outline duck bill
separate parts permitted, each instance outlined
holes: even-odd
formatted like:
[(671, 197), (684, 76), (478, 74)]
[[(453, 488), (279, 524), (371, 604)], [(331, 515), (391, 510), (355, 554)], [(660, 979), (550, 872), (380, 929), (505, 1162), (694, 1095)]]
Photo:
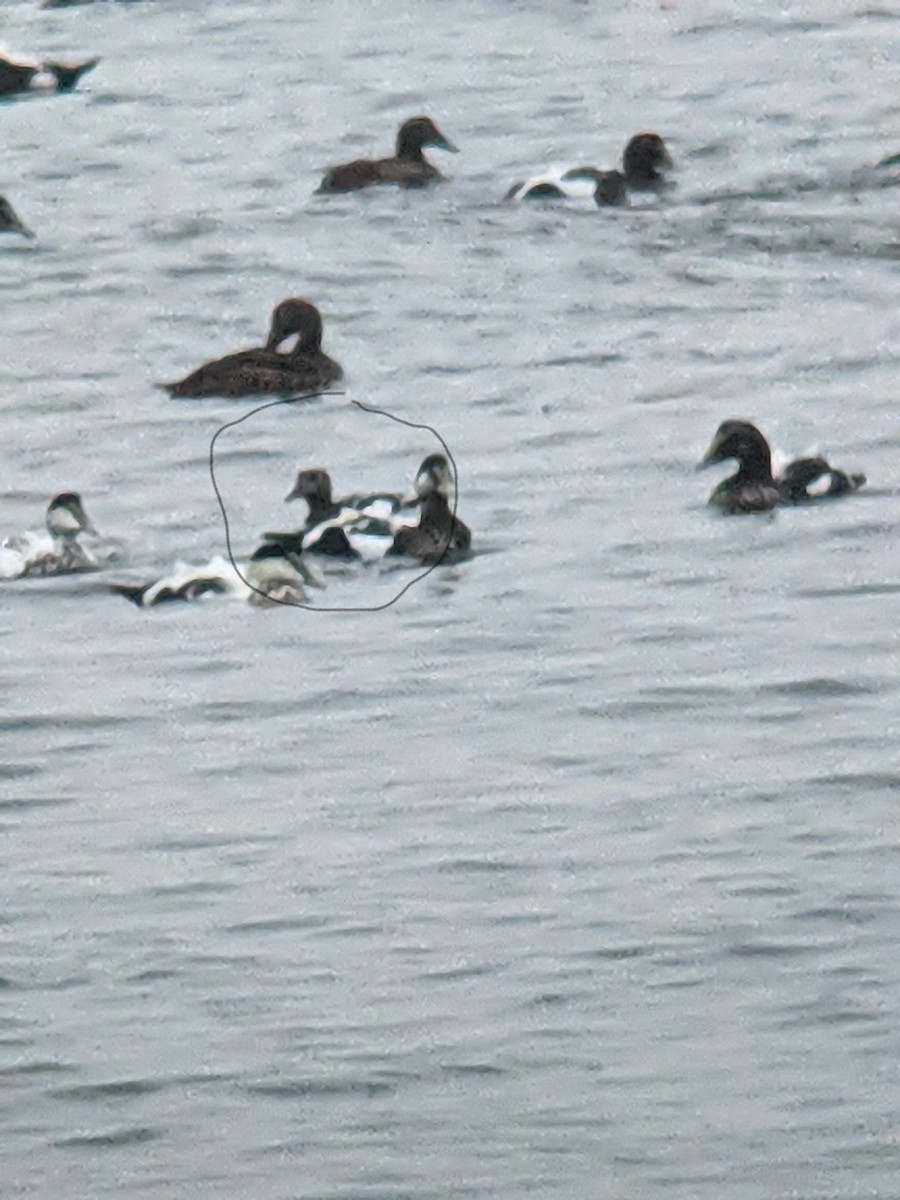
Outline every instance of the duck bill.
[(713, 443), (704, 456), (695, 466), (695, 471), (700, 471), (705, 469), (722, 461), (717, 444)]
[(444, 135), (441, 133), (440, 137), (433, 142), (434, 147), (441, 149), (454, 154), (459, 152), (458, 147)]

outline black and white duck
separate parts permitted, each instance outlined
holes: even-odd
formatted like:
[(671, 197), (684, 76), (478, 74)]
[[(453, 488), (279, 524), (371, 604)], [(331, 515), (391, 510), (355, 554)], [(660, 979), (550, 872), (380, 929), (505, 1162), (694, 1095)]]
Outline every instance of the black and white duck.
[[(99, 570), (121, 558), (121, 548), (111, 543), (102, 543), (86, 512), (79, 493), (65, 492), (52, 497), (46, 512), (46, 530), (27, 531), (7, 538), (0, 545), (0, 578), (11, 579), (52, 576)], [(81, 538), (85, 534), (94, 536), (97, 540), (93, 545), (82, 543)]]
[(45, 61), (35, 62), (16, 61), (0, 55), (0, 98), (35, 91), (45, 91), (68, 92), (74, 89), (83, 75), (94, 68), (101, 61), (97, 57), (75, 64)]
[[(264, 346), (242, 351), (208, 362), (180, 381), (160, 385), (174, 398), (226, 397), (231, 398), (269, 394), (299, 395), (320, 391), (342, 378), (343, 372), (339, 364), (322, 351), (323, 322), (318, 309), (309, 300), (290, 298), (278, 304), (272, 312), (269, 336)], [(296, 334), (297, 340), (293, 347), (284, 351), (278, 348)]]
[(583, 166), (551, 169), (516, 184), (507, 192), (505, 199), (517, 202), (531, 199), (592, 198), (599, 207), (626, 206), (629, 202), (629, 193), (633, 191), (661, 191), (667, 185), (666, 172), (674, 164), (662, 137), (655, 132), (642, 132), (633, 136), (624, 148), (622, 170), (601, 170), (592, 166)]
[(298, 472), (292, 489), (284, 499), (288, 502), (300, 499), (307, 501), (308, 511), (304, 525), (295, 531), (263, 534), (266, 539), (275, 539), (300, 551), (346, 560), (371, 560), (382, 557), (391, 544), (401, 509), (417, 503), (417, 497), (391, 493), (366, 493), (334, 497), (330, 474), (322, 468), (307, 468)]
[(202, 566), (179, 563), (166, 575), (146, 583), (113, 583), (109, 585), (111, 591), (126, 598), (139, 607), (148, 608), (170, 603), (187, 602), (211, 596), (226, 596), (246, 602), (255, 607), (270, 607), (305, 604), (308, 600), (304, 585), (323, 586), (318, 579), (297, 554), (290, 554), (278, 543), (266, 542), (255, 550), (250, 559), (236, 568), (230, 561), (218, 555)]

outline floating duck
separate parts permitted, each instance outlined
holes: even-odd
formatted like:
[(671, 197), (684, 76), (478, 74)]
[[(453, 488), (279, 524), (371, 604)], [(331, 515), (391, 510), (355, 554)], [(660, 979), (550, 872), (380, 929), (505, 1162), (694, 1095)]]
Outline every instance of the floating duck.
[(308, 468), (298, 472), (293, 488), (285, 498), (288, 502), (298, 499), (306, 500), (308, 507), (307, 519), (301, 529), (285, 533), (265, 533), (264, 538), (277, 540), (300, 551), (348, 560), (370, 560), (383, 556), (392, 541), (395, 530), (395, 516), (403, 506), (417, 503), (417, 497), (404, 497), (399, 494), (385, 493), (356, 494), (335, 498), (332, 491), (332, 481), (327, 471), (320, 468)]
[(274, 607), (280, 605), (304, 605), (308, 600), (303, 584), (322, 585), (305, 564), (299, 563), (297, 554), (287, 554), (280, 544), (266, 543), (259, 547), (239, 570), (228, 560), (218, 556), (200, 567), (178, 563), (169, 574), (151, 582), (139, 584), (113, 583), (109, 585), (111, 591), (128, 599), (137, 606), (147, 608), (175, 602), (187, 602), (213, 595), (224, 595), (245, 601), (255, 607)]
[(16, 232), (29, 239), (33, 239), (35, 235), (20, 219), (10, 203), (5, 197), (0, 196), (0, 233)]
[(107, 553), (84, 546), (78, 538), (85, 533), (100, 536), (87, 516), (79, 493), (65, 492), (52, 497), (46, 513), (46, 531), (30, 531), (5, 539), (0, 546), (0, 578), (9, 579), (52, 576), (97, 570), (108, 564), (109, 559), (116, 557), (116, 552), (111, 550)]
[(0, 97), (24, 93), (32, 90), (39, 91), (53, 90), (59, 92), (68, 92), (73, 90), (83, 75), (94, 68), (101, 61), (96, 57), (77, 64), (66, 64), (55, 62), (18, 62), (0, 55)]
[(837, 497), (855, 491), (865, 483), (864, 475), (849, 475), (833, 467), (823, 458), (801, 458), (789, 463), (778, 479), (772, 474), (771, 449), (766, 439), (756, 426), (746, 421), (730, 419), (721, 423), (699, 469), (734, 458), (738, 463), (738, 472), (718, 485), (710, 496), (709, 503), (729, 514), (741, 514), (770, 511), (780, 504), (803, 504), (827, 497)]
[(860, 473), (849, 474), (830, 465), (823, 457), (805, 457), (790, 462), (778, 477), (777, 482), (783, 503), (796, 504), (807, 504), (821, 499), (841, 497), (858, 490), (866, 483), (866, 476)]
[(456, 153), (458, 149), (438, 128), (430, 117), (420, 116), (405, 121), (398, 130), (395, 156), (376, 160), (360, 159), (330, 168), (323, 179), (318, 190), (322, 192), (339, 193), (352, 191), (379, 184), (390, 183), (405, 188), (419, 188), (444, 179), (438, 169), (423, 156), (423, 148), (429, 146)]
[[(272, 312), (270, 334), (264, 347), (245, 350), (205, 364), (180, 381), (160, 385), (174, 398), (224, 397), (231, 398), (267, 394), (304, 394), (323, 390), (343, 375), (340, 365), (321, 350), (323, 327), (321, 315), (311, 302), (297, 298), (290, 298), (279, 303)], [(295, 333), (298, 337), (294, 348), (283, 352), (279, 347)]]
[(643, 132), (633, 136), (624, 149), (622, 170), (603, 171), (591, 166), (576, 167), (542, 174), (516, 184), (507, 192), (505, 199), (518, 202), (527, 199), (566, 198), (592, 197), (599, 207), (628, 205), (629, 191), (661, 191), (666, 185), (665, 171), (674, 165), (667, 148), (659, 133)]
[(398, 529), (387, 555), (413, 558), (425, 565), (452, 564), (470, 556), (471, 548), (471, 530), (451, 512), (450, 499), (454, 494), (454, 477), (446, 456), (434, 454), (423, 460), (415, 479), (414, 486), (421, 512), (418, 524)]

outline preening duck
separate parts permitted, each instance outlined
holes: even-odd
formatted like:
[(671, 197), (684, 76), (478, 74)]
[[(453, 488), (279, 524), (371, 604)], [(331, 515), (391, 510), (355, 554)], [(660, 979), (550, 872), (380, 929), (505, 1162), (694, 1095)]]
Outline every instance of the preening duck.
[[(321, 350), (323, 324), (319, 311), (311, 302), (298, 298), (289, 298), (276, 306), (272, 313), (269, 337), (264, 347), (245, 350), (205, 364), (180, 381), (161, 385), (174, 398), (224, 397), (229, 398), (268, 394), (298, 395), (323, 390), (343, 376), (341, 366)], [(296, 333), (297, 341), (293, 348), (283, 351), (278, 347)]]
[(16, 232), (29, 239), (33, 239), (35, 235), (20, 219), (10, 203), (5, 197), (0, 196), (0, 233)]
[(842, 496), (857, 490), (865, 483), (865, 475), (848, 474), (831, 466), (823, 457), (811, 457), (792, 460), (777, 479), (772, 473), (770, 446), (766, 439), (756, 426), (746, 421), (730, 419), (721, 424), (699, 468), (732, 459), (738, 462), (738, 472), (718, 485), (710, 496), (709, 503), (724, 510), (728, 515), (770, 511), (778, 505), (806, 504), (825, 498)]
[(456, 153), (458, 149), (438, 128), (430, 117), (420, 116), (406, 120), (398, 130), (395, 156), (376, 160), (360, 159), (333, 167), (327, 172), (319, 187), (320, 192), (337, 193), (348, 192), (383, 183), (394, 184), (403, 188), (419, 188), (444, 179), (438, 169), (423, 156), (423, 147), (433, 147)]
[(66, 92), (73, 90), (83, 75), (94, 68), (101, 61), (96, 57), (77, 64), (67, 64), (55, 62), (19, 62), (0, 56), (0, 97), (19, 94), (32, 90), (40, 91), (51, 90)]
[(200, 567), (179, 563), (169, 574), (151, 582), (139, 584), (115, 583), (109, 585), (111, 591), (126, 598), (139, 607), (147, 608), (169, 603), (187, 602), (213, 595), (224, 595), (245, 601), (256, 608), (306, 604), (307, 600), (304, 583), (321, 586), (320, 582), (294, 554), (288, 555), (282, 545), (268, 542), (260, 546), (238, 572), (230, 561), (218, 556)]
[(599, 207), (628, 205), (629, 191), (661, 191), (666, 184), (665, 172), (674, 165), (661, 135), (653, 132), (641, 132), (631, 138), (624, 149), (622, 170), (600, 170), (592, 166), (583, 166), (547, 172), (516, 184), (507, 192), (505, 199), (515, 201), (552, 198), (579, 198), (592, 197)]
[(451, 511), (451, 501), (455, 494), (453, 473), (445, 456), (433, 453), (423, 461), (416, 476), (414, 485), (421, 511), (419, 524), (400, 528), (386, 554), (417, 559), (422, 565), (452, 564), (469, 557), (471, 550), (471, 530)]
[(79, 493), (65, 492), (52, 497), (46, 513), (46, 531), (30, 531), (5, 539), (0, 547), (0, 578), (10, 579), (51, 576), (96, 570), (105, 565), (103, 556), (82, 545), (78, 538), (85, 533), (98, 535), (87, 515)]

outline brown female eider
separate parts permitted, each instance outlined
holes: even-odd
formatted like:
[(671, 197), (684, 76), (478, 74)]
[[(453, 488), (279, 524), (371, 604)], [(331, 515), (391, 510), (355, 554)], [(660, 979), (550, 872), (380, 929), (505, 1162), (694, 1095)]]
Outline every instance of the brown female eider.
[[(161, 385), (174, 398), (222, 397), (231, 398), (267, 394), (299, 394), (320, 391), (343, 376), (341, 366), (321, 350), (323, 326), (320, 312), (311, 302), (291, 297), (277, 305), (272, 314), (270, 334), (264, 347), (245, 350), (205, 364), (180, 381)], [(295, 333), (299, 337), (293, 349), (281, 352), (278, 347)]]
[(420, 116), (405, 121), (398, 131), (395, 156), (376, 160), (360, 159), (333, 167), (326, 174), (319, 187), (320, 192), (337, 193), (348, 192), (383, 183), (395, 184), (403, 188), (420, 188), (443, 179), (439, 170), (423, 156), (423, 147), (430, 146), (456, 153), (457, 149), (428, 116)]
[(419, 525), (402, 527), (397, 532), (386, 554), (414, 558), (424, 565), (454, 564), (470, 556), (471, 548), (471, 531), (461, 520), (453, 515), (449, 502), (454, 486), (453, 475), (447, 459), (443, 455), (435, 454), (427, 457), (420, 466), (414, 485), (421, 509)]

